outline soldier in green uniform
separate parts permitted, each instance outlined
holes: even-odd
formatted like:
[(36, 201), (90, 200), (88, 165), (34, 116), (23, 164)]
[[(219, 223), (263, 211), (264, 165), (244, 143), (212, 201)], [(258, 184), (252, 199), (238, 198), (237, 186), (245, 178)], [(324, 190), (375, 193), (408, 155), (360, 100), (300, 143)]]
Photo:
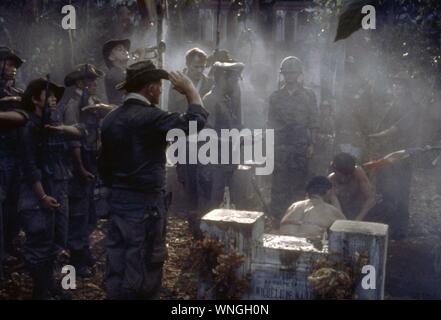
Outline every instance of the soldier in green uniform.
[(314, 152), (315, 132), (318, 126), (318, 113), (315, 94), (312, 90), (303, 86), (303, 70), (301, 61), (297, 57), (291, 56), (282, 60), (281, 71), (284, 81), (283, 86), (270, 96), (268, 116), (268, 128), (275, 130), (274, 158), (275, 165), (272, 180), (271, 205), (271, 214), (280, 219), (290, 204), (304, 198), (304, 189), (306, 181), (309, 161), (312, 157)]

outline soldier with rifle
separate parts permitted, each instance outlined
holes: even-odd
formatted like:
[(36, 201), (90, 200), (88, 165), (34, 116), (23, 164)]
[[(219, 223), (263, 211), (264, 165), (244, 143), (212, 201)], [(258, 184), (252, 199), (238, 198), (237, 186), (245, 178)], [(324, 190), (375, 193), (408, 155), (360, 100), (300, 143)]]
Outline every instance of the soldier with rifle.
[(92, 275), (92, 268), (94, 264), (90, 251), (89, 238), (95, 218), (94, 209), (94, 191), (96, 182), (97, 166), (96, 162), (100, 141), (100, 121), (113, 107), (103, 104), (96, 94), (98, 79), (103, 77), (104, 73), (91, 64), (83, 64), (78, 66), (64, 78), (65, 87), (74, 87), (74, 91), (64, 108), (63, 118), (66, 125), (82, 124), (87, 133), (82, 138), (71, 142), (74, 176), (70, 183), (69, 190), (69, 234), (68, 245), (70, 252), (70, 263), (76, 267), (77, 275), (86, 277)]
[(25, 265), (31, 276), (33, 283), (33, 299), (48, 299), (57, 296), (61, 298), (68, 298), (55, 283), (53, 274), (54, 270), (54, 262), (59, 251), (66, 248), (68, 232), (68, 182), (72, 175), (68, 165), (69, 156), (67, 143), (70, 136), (75, 137), (81, 136), (83, 132), (78, 126), (66, 126), (54, 122), (51, 114), (56, 112), (57, 103), (61, 98), (65, 89), (51, 82), (47, 79), (37, 79), (30, 82), (23, 96), (23, 106), (29, 114), (29, 121), (20, 131), (20, 137), (19, 142), (21, 167), (19, 201), (18, 207), (26, 237), (24, 245), (23, 254)]
[(15, 129), (25, 124), (27, 120), (28, 116), (22, 109), (20, 104), (22, 91), (15, 86), (15, 80), (18, 68), (22, 65), (24, 61), (8, 47), (0, 46), (0, 121), (1, 125), (0, 134), (0, 281), (3, 277), (3, 263), (6, 259), (11, 262), (14, 260), (11, 256), (18, 256), (18, 252), (13, 244), (19, 232), (19, 217), (17, 211), (17, 201), (18, 187), (16, 177), (18, 173), (18, 131)]
[[(419, 144), (417, 132), (421, 124), (420, 122), (422, 114), (418, 105), (413, 99), (411, 93), (410, 76), (405, 72), (400, 72), (392, 78), (392, 99), (383, 119), (379, 124), (378, 128), (378, 132), (372, 134), (368, 137), (379, 146), (382, 154), (387, 154), (397, 150), (408, 149)], [(382, 168), (378, 171), (376, 181), (376, 191), (381, 197), (381, 202), (375, 207), (378, 212), (374, 215), (386, 217), (390, 222), (389, 224), (392, 239), (398, 240), (406, 237), (409, 220), (409, 202), (411, 186), (412, 170), (412, 163), (411, 158), (407, 157), (393, 165)]]

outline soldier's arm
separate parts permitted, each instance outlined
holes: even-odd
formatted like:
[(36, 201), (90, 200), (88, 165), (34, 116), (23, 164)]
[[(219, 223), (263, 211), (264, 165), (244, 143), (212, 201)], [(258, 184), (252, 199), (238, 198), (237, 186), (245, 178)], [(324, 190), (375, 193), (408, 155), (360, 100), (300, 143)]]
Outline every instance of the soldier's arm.
[(57, 208), (60, 206), (56, 199), (46, 194), (42, 184), (42, 173), (38, 165), (37, 153), (36, 147), (38, 143), (32, 126), (28, 125), (20, 130), (19, 135), (19, 142), (20, 148), (19, 154), (21, 165), (26, 181), (32, 189), (36, 197), (46, 208), (53, 209)]
[(13, 111), (9, 111), (5, 112), (0, 112), (0, 125), (3, 126), (7, 126), (7, 127), (12, 129), (17, 128), (24, 125), (27, 121), (28, 118), (22, 113), (17, 112)]
[(169, 93), (168, 106), (167, 110), (170, 112), (176, 112), (181, 113), (185, 112), (186, 106), (186, 100), (184, 96), (170, 86)]
[(190, 79), (181, 73), (171, 73), (170, 74), (170, 80), (175, 89), (186, 96), (188, 104), (187, 112), (183, 114), (166, 112), (156, 108), (156, 114), (153, 120), (153, 125), (160, 131), (165, 133), (172, 129), (181, 129), (188, 134), (190, 120), (191, 121), (196, 121), (198, 130), (202, 129), (204, 127), (207, 120), (208, 114), (202, 105), (202, 101), (198, 93)]
[(77, 174), (84, 180), (93, 181), (95, 178), (95, 176), (87, 170), (84, 166), (83, 161), (82, 163), (81, 148), (79, 147), (73, 147), (71, 150), (74, 168)]
[(375, 194), (374, 189), (368, 178), (366, 174), (362, 168), (357, 166), (355, 170), (355, 176), (358, 181), (360, 185), (360, 189), (364, 200), (362, 207), (358, 215), (355, 220), (359, 221), (363, 221), (369, 211), (375, 204)]
[(81, 137), (84, 133), (84, 131), (79, 127), (81, 126), (73, 125), (60, 125), (54, 126), (50, 125), (46, 125), (45, 128), (51, 131), (67, 135), (68, 136), (75, 138), (81, 138)]
[(78, 104), (74, 99), (70, 99), (66, 104), (63, 116), (63, 123), (67, 125), (73, 125), (79, 123), (80, 119)]
[(36, 141), (36, 136), (33, 131), (31, 124), (29, 124), (19, 130), (19, 155), (22, 171), (23, 169), (23, 176), (28, 184), (32, 186), (37, 182), (40, 182), (42, 178), (42, 173), (38, 165), (36, 154), (36, 148), (38, 144), (38, 141)]
[(416, 110), (412, 110), (399, 119), (397, 122), (390, 127), (378, 133), (371, 134), (367, 137), (371, 138), (375, 138), (379, 139), (388, 137), (395, 136), (401, 132), (405, 131), (412, 127), (417, 123), (416, 119), (417, 115), (417, 111)]

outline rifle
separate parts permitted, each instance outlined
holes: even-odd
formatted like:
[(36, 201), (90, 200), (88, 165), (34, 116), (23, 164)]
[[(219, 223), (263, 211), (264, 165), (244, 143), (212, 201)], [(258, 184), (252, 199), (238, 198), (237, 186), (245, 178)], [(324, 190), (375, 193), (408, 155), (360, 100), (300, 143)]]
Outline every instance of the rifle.
[(79, 110), (88, 105), (89, 97), (89, 93), (87, 77), (88, 72), (89, 68), (89, 66), (86, 62), (84, 69), (84, 86), (82, 92), (81, 99), (80, 97)]
[[(43, 152), (42, 156), (44, 171), (49, 175), (53, 175), (53, 171), (49, 167), (49, 163), (51, 159), (50, 148), (49, 134), (48, 130), (46, 130), (45, 126), (50, 124), (51, 118), (51, 114), (48, 102), (50, 86), (50, 76), (48, 73), (46, 77), (45, 94), (45, 98), (42, 117), (41, 128), (43, 135)], [(47, 190), (50, 194), (52, 190)]]
[[(389, 165), (391, 165), (397, 162), (408, 158), (416, 154), (431, 151), (437, 150), (441, 150), (441, 146), (432, 146), (428, 145), (424, 147), (409, 148), (393, 152), (378, 160), (371, 161), (363, 164), (362, 167), (367, 171), (371, 171), (373, 172)], [(435, 166), (438, 158), (434, 160), (435, 164), (431, 163)]]
[[(80, 117), (80, 123), (84, 123), (88, 127), (87, 123), (84, 118), (85, 116), (82, 110), (85, 106), (89, 105), (89, 100), (90, 96), (88, 78), (89, 64), (86, 63), (84, 69), (84, 80), (83, 78), (84, 85), (79, 103)], [(90, 159), (88, 151), (89, 151), (86, 145), (85, 137), (81, 137), (82, 141), (83, 141), (82, 145), (81, 154), (84, 164), (89, 170), (90, 166)], [(98, 146), (99, 133), (98, 128), (98, 118), (99, 117), (95, 116), (95, 123), (94, 128), (96, 135), (96, 145)]]
[(50, 84), (50, 76), (48, 73), (46, 77), (45, 96), (45, 100), (44, 105), (42, 119), (42, 121), (43, 129), (45, 125), (49, 124), (50, 120), (50, 112), (48, 103)]

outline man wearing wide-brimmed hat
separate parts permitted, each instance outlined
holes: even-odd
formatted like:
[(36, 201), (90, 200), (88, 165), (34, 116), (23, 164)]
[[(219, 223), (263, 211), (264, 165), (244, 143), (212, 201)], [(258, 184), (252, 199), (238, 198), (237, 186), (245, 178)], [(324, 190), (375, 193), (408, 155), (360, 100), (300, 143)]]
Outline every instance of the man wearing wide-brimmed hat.
[(17, 70), (24, 62), (14, 51), (7, 47), (0, 46), (0, 108), (2, 123), (8, 125), (0, 127), (0, 178), (0, 210), (0, 279), (1, 277), (1, 263), (5, 257), (3, 253), (3, 247), (9, 254), (8, 259), (12, 255), (16, 256), (18, 253), (13, 244), (13, 240), (17, 237), (19, 230), (19, 219), (16, 208), (17, 202), (18, 185), (15, 183), (18, 172), (18, 152), (19, 148), (18, 139), (18, 131), (13, 128), (26, 124), (27, 114), (20, 108), (20, 104), (22, 91), (15, 87), (15, 81)]
[(72, 175), (68, 165), (70, 156), (67, 145), (69, 136), (82, 136), (82, 130), (76, 126), (59, 125), (50, 115), (57, 110), (57, 103), (63, 95), (65, 88), (41, 78), (33, 80), (29, 83), (23, 95), (22, 103), (24, 108), (29, 114), (29, 121), (20, 131), (20, 147), (21, 173), (19, 199), (19, 210), (26, 238), (23, 250), (23, 259), (33, 281), (33, 299), (47, 299), (61, 293), (61, 288), (57, 288), (53, 276), (55, 258), (60, 250), (66, 249), (68, 233), (68, 182)]
[(14, 51), (9, 48), (4, 46), (0, 46), (0, 79), (1, 83), (0, 92), (0, 98), (7, 96), (18, 96), (23, 92), (15, 87), (15, 81), (17, 70), (24, 62)]
[[(212, 69), (214, 80), (214, 85), (211, 91), (204, 96), (203, 103), (210, 115), (207, 126), (215, 130), (220, 137), (221, 130), (226, 129), (241, 129), (242, 125), (241, 112), (241, 102), (239, 81), (245, 64), (238, 62), (218, 62), (214, 63)], [(232, 177), (238, 165), (224, 164), (218, 164), (212, 164), (201, 166), (198, 172), (198, 182), (200, 189), (201, 207), (197, 212), (209, 212), (210, 210), (220, 206), (224, 198), (224, 192), (226, 187), (230, 187)], [(234, 202), (234, 192), (230, 193), (233, 197), (232, 201)], [(219, 161), (221, 152), (219, 148)], [(232, 149), (230, 149), (230, 156), (232, 153)]]
[(126, 72), (127, 65), (130, 58), (129, 54), (131, 43), (129, 39), (108, 40), (103, 46), (102, 52), (105, 63), (108, 69), (104, 79), (108, 103), (117, 105), (122, 104), (123, 100), (124, 92), (114, 89), (116, 85), (124, 80)]
[(2, 126), (0, 130), (0, 134), (25, 124), (27, 119), (26, 114), (21, 109), (20, 104), (22, 91), (14, 86), (17, 69), (25, 62), (9, 48), (7, 47), (0, 46), (0, 68), (1, 72), (0, 81), (0, 123)]
[(103, 77), (104, 73), (91, 64), (82, 64), (75, 67), (64, 79), (65, 87), (73, 87), (73, 93), (66, 103), (63, 114), (64, 123), (68, 125), (81, 124), (86, 130), (87, 134), (80, 139), (72, 142), (71, 146), (73, 154), (74, 176), (70, 183), (69, 194), (70, 213), (68, 246), (70, 250), (71, 263), (76, 269), (77, 275), (86, 277), (92, 275), (93, 260), (90, 253), (89, 242), (89, 236), (96, 220), (94, 209), (94, 191), (96, 180), (96, 161), (100, 140), (100, 121), (112, 107), (102, 104), (96, 94), (97, 88), (97, 81)]
[[(181, 73), (169, 73), (156, 67), (149, 59), (128, 66), (126, 80), (116, 87), (128, 91), (123, 105), (113, 111), (104, 119), (102, 129), (102, 147), (99, 163), (99, 172), (105, 183), (111, 190), (109, 200), (110, 214), (107, 238), (107, 261), (106, 290), (108, 299), (136, 299), (140, 298), (153, 299), (158, 298), (161, 285), (163, 264), (167, 254), (165, 240), (166, 218), (167, 207), (171, 199), (165, 193), (166, 136), (169, 130), (181, 129), (188, 133), (190, 121), (196, 121), (199, 130), (204, 126), (208, 115), (202, 105), (201, 99), (191, 80)], [(187, 97), (188, 107), (185, 114), (165, 112), (158, 107), (162, 88), (162, 79), (170, 80), (175, 89)]]

